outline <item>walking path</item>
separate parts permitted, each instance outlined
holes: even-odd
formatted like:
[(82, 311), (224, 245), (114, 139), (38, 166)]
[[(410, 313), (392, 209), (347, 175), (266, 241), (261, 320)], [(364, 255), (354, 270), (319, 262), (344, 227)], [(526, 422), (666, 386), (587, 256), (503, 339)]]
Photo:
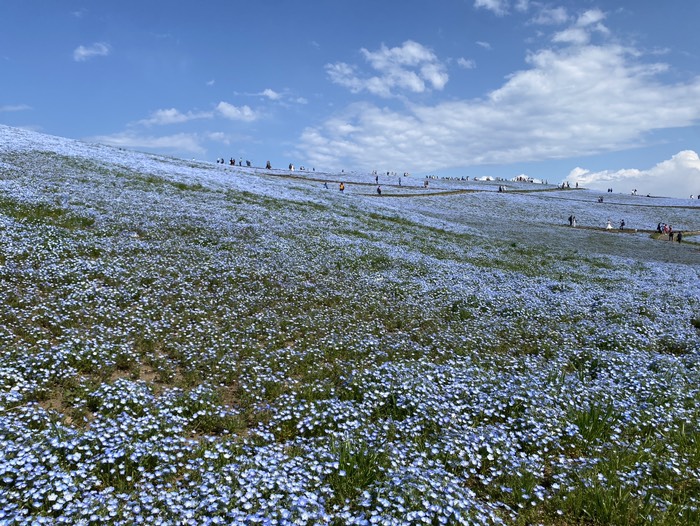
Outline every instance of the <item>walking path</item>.
[[(454, 195), (485, 192), (495, 192), (494, 190), (468, 189), (437, 189), (433, 190), (422, 185), (400, 184), (393, 184), (385, 182), (381, 184), (383, 190), (380, 196), (375, 192), (354, 194), (368, 197), (383, 198), (397, 198), (428, 197)], [(254, 167), (253, 174), (330, 184), (338, 184), (342, 181), (346, 188), (353, 186), (376, 188), (377, 182), (352, 181), (352, 177), (359, 177), (355, 174), (330, 174), (305, 171), (294, 174), (283, 171), (279, 173)], [(577, 225), (576, 227), (571, 227), (564, 224), (559, 226), (594, 231), (621, 234), (631, 234), (644, 233), (649, 234), (651, 238), (665, 240), (667, 236), (659, 233), (655, 230), (633, 229), (609, 229), (602, 227)], [(698, 206), (686, 205), (663, 205), (644, 203), (623, 203), (608, 200), (599, 204), (603, 206), (617, 206), (674, 209), (700, 209)], [(567, 191), (579, 192), (586, 189), (575, 188), (547, 187), (549, 188), (513, 189), (498, 193), (505, 195), (510, 193), (517, 194), (538, 194)], [(555, 199), (590, 203), (590, 199), (575, 199), (554, 195), (552, 196), (542, 196), (548, 199)], [(700, 230), (694, 231), (683, 231), (683, 238), (700, 235)], [(387, 187), (396, 190), (401, 189), (401, 192), (386, 192)], [(687, 241), (692, 244), (700, 244), (694, 241)]]

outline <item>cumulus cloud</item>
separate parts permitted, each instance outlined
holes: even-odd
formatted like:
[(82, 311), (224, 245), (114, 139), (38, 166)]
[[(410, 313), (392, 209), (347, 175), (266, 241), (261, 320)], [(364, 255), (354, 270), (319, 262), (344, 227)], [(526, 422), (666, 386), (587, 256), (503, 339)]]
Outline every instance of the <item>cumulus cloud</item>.
[(630, 192), (636, 190), (642, 195), (681, 197), (687, 197), (700, 194), (700, 158), (696, 152), (691, 150), (678, 152), (672, 158), (659, 163), (653, 167), (645, 170), (635, 169), (625, 169), (614, 171), (604, 171), (594, 172), (578, 167), (571, 171), (567, 180), (577, 182), (585, 187), (602, 190), (612, 187), (616, 191)]
[(216, 107), (217, 112), (223, 117), (230, 120), (235, 120), (249, 122), (256, 120), (258, 117), (256, 113), (247, 105), (241, 106), (237, 106), (221, 101)]
[(75, 49), (73, 53), (73, 59), (78, 62), (82, 62), (97, 56), (106, 56), (110, 54), (111, 48), (107, 43), (99, 42), (88, 46), (84, 46), (82, 45)]
[(466, 69), (473, 69), (477, 66), (476, 65), (475, 61), (471, 59), (466, 59), (462, 57), (461, 57), (457, 59), (457, 63), (461, 68)]
[(396, 91), (406, 91), (416, 93), (422, 93), (431, 89), (442, 90), (449, 79), (445, 66), (440, 62), (434, 53), (427, 48), (416, 42), (408, 40), (399, 47), (387, 48), (384, 44), (378, 51), (370, 51), (363, 48), (360, 53), (369, 65), (377, 74), (373, 76), (362, 76), (357, 66), (341, 62), (326, 65), (327, 74), (331, 81), (347, 88), (354, 93), (365, 91), (383, 97), (393, 96)]
[(591, 35), (595, 32), (603, 34), (608, 34), (609, 30), (602, 22), (605, 18), (605, 14), (601, 11), (597, 9), (593, 9), (584, 12), (580, 15), (572, 26), (554, 35), (553, 40), (555, 42), (582, 45), (586, 44), (590, 41)]
[(159, 137), (140, 135), (135, 133), (126, 132), (118, 134), (90, 137), (89, 141), (126, 148), (147, 149), (154, 149), (163, 151), (184, 152), (188, 152), (194, 154), (201, 154), (205, 153), (205, 148), (201, 145), (199, 137), (195, 134), (182, 133)]
[[(404, 108), (392, 109), (363, 102), (346, 107), (320, 125), (305, 129), (300, 144), (311, 163), (338, 167), (349, 165), (372, 169), (379, 161), (409, 169), (437, 170), (470, 165), (518, 163), (596, 154), (641, 146), (653, 130), (690, 126), (700, 121), (700, 78), (674, 83), (664, 82), (660, 74), (667, 70), (667, 64), (645, 61), (637, 50), (616, 45), (598, 46), (588, 44), (541, 50), (529, 53), (526, 57), (528, 67), (509, 76), (501, 87), (477, 99), (448, 101), (433, 105), (406, 104)], [(581, 18), (584, 27), (599, 24), (602, 18), (593, 12)], [(366, 89), (367, 83), (348, 73), (346, 78)]]
[(281, 94), (273, 90), (268, 88), (263, 91), (263, 92), (259, 94), (264, 97), (268, 98), (271, 100), (279, 100), (282, 96)]
[(508, 0), (475, 0), (474, 7), (478, 8), (482, 8), (490, 11), (499, 16), (502, 16), (508, 13), (509, 8), (509, 4)]
[(543, 7), (532, 20), (533, 23), (541, 25), (560, 25), (569, 21), (569, 16), (565, 8), (561, 7), (553, 8)]
[(173, 107), (168, 109), (160, 109), (153, 112), (149, 118), (139, 121), (139, 124), (148, 126), (153, 125), (160, 125), (177, 124), (186, 122), (197, 119), (212, 118), (212, 112), (202, 112), (196, 113), (192, 112), (182, 113)]

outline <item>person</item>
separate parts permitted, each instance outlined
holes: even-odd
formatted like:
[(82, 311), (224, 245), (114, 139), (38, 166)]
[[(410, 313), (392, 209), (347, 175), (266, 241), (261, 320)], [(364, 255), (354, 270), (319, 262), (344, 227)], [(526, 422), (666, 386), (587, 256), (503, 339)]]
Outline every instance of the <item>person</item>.
[(576, 221), (576, 217), (574, 216), (573, 215), (573, 219), (572, 226), (575, 227), (576, 227), (577, 223)]
[(266, 163), (266, 169), (270, 170), (271, 168), (271, 164), (269, 160)]
[(679, 231), (677, 234), (676, 239), (678, 243), (681, 243), (682, 241), (682, 232)]
[(378, 195), (382, 196), (381, 195), (381, 186), (378, 185), (376, 190)]
[(339, 188), (340, 192), (344, 192), (345, 186), (343, 182), (341, 182), (339, 186)]
[(620, 223), (620, 225), (619, 229), (622, 230), (624, 229), (625, 224), (626, 224), (624, 219), (622, 219)]
[(324, 188), (327, 189), (328, 189), (328, 186), (327, 182), (324, 182)]
[(669, 225), (668, 232), (668, 236), (670, 241), (673, 241), (674, 232), (671, 225)]
[(662, 232), (662, 228), (661, 223), (660, 221), (657, 225), (657, 231), (660, 235)]
[(611, 230), (612, 228), (611, 220), (609, 219), (608, 218), (606, 228), (607, 230)]
[(573, 226), (573, 215), (570, 215), (568, 219), (569, 225), (572, 226)]

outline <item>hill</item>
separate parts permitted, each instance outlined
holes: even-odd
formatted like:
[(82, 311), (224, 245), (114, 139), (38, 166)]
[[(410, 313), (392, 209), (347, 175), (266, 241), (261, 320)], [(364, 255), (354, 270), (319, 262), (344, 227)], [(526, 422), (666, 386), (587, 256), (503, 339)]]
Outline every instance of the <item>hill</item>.
[[(685, 200), (605, 195), (528, 183), (439, 180), (380, 178), (384, 194), (376, 195), (373, 174), (304, 172), (228, 166), (169, 158), (62, 139), (0, 125), (0, 523), (221, 524), (533, 524), (697, 524), (700, 489), (700, 299), (697, 237), (679, 244), (649, 237), (660, 220), (686, 232), (700, 229), (697, 204)], [(608, 219), (626, 219), (627, 230), (604, 231)], [(583, 228), (567, 226), (572, 213)]]

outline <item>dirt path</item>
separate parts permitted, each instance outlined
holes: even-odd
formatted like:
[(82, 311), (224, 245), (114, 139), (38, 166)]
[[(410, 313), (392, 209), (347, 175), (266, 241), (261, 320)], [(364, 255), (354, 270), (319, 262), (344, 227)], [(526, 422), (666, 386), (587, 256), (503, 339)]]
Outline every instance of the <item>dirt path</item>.
[[(380, 198), (402, 198), (425, 197), (454, 195), (487, 192), (495, 192), (491, 190), (468, 189), (458, 190), (431, 190), (421, 186), (415, 185), (382, 184), (382, 188), (407, 190), (407, 193), (395, 193), (383, 191), (381, 195), (375, 192), (369, 193), (359, 193), (355, 195)], [(325, 174), (329, 177), (319, 177), (317, 173), (305, 171), (303, 176), (289, 173), (275, 173), (254, 167), (253, 174), (322, 183), (339, 184), (343, 174)], [(667, 236), (659, 235), (656, 230), (626, 229), (608, 229), (604, 227), (586, 226), (579, 225), (575, 227), (564, 225), (556, 225), (561, 227), (620, 234), (648, 233), (651, 238), (664, 240)], [(673, 209), (700, 209), (696, 206), (684, 205), (658, 205), (646, 203), (622, 203), (611, 201), (606, 201), (600, 205)], [(539, 194), (551, 192), (571, 191), (576, 192), (586, 190), (583, 188), (541, 188), (508, 190), (501, 193), (506, 195), (510, 193), (525, 194)], [(346, 187), (355, 186), (376, 188), (377, 184), (370, 182), (343, 181)], [(590, 203), (590, 199), (574, 199), (558, 196), (546, 196), (547, 199), (552, 199)], [(700, 231), (683, 231), (683, 238), (700, 235)], [(700, 244), (694, 241), (687, 241), (693, 244)]]

